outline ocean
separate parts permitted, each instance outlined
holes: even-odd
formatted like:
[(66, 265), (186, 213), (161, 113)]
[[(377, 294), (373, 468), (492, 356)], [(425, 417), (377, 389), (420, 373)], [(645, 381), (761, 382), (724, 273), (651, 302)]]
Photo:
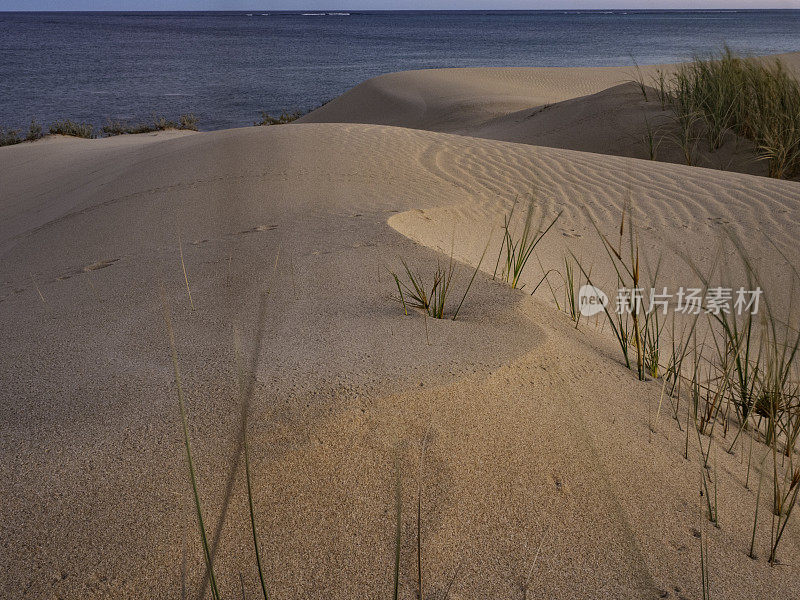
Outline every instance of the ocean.
[(64, 118), (101, 125), (109, 119), (144, 120), (155, 114), (175, 118), (182, 113), (195, 113), (203, 130), (251, 125), (261, 111), (310, 110), (368, 78), (392, 71), (444, 67), (490, 66), (601, 66), (675, 62), (719, 48), (726, 43), (739, 52), (763, 54), (800, 50), (800, 11), (521, 11), (435, 12), (249, 12), (135, 13), (0, 13), (0, 126), (25, 128), (33, 117), (46, 124)]

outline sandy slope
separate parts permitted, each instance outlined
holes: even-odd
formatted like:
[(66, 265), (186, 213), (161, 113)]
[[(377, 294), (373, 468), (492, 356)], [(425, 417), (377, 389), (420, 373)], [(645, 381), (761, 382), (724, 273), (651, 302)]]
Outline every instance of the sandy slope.
[[(516, 197), (535, 188), (539, 214), (565, 213), (540, 251), (544, 266), (561, 261), (567, 248), (596, 263), (597, 277), (604, 276), (589, 218), (613, 231), (627, 197), (632, 197), (646, 252), (681, 248), (702, 266), (710, 263), (721, 224), (730, 225), (760, 257), (766, 280), (785, 296), (788, 277), (765, 249), (764, 236), (795, 261), (800, 223), (800, 186), (759, 177), (382, 125), (300, 124), (176, 136), (134, 136), (118, 140), (53, 140), (1, 149), (0, 378), (0, 538), (2, 546), (1, 596), (34, 598), (181, 597), (197, 597), (203, 568), (180, 436), (180, 421), (162, 317), (161, 285), (175, 325), (201, 490), (224, 597), (239, 596), (240, 573), (250, 598), (258, 593), (247, 515), (241, 448), (243, 426), (249, 430), (257, 515), (269, 588), (275, 598), (389, 597), (392, 589), (394, 464), (401, 466), (403, 504), (401, 598), (416, 598), (416, 495), (421, 481), (424, 590), (428, 598), (457, 598), (697, 598), (700, 594), (699, 529), (709, 536), (713, 590), (717, 598), (792, 598), (800, 584), (796, 567), (768, 567), (763, 557), (769, 534), (766, 521), (759, 526), (759, 562), (746, 557), (756, 495), (743, 487), (746, 456), (717, 451), (721, 529), (712, 529), (701, 514), (696, 440), (690, 445), (691, 461), (683, 460), (684, 436), (666, 411), (651, 433), (661, 386), (633, 380), (604, 334), (588, 324), (578, 330), (546, 301), (493, 282), (486, 262), (457, 322), (402, 315), (385, 268), (399, 268), (399, 257), (430, 270), (449, 253), (474, 266), (491, 234), (496, 251), (501, 218)], [(251, 395), (237, 391), (235, 331), (256, 377)], [(576, 77), (580, 90), (557, 82), (540, 93), (576, 97), (606, 84)], [(783, 542), (782, 559), (796, 564), (800, 538), (795, 522)], [(663, 281), (685, 285), (686, 264), (668, 258)], [(182, 248), (195, 311), (190, 308), (178, 248)], [(462, 264), (457, 270), (459, 291), (472, 273)], [(537, 266), (525, 277), (529, 287), (541, 276)], [(427, 446), (419, 478), (422, 440)]]

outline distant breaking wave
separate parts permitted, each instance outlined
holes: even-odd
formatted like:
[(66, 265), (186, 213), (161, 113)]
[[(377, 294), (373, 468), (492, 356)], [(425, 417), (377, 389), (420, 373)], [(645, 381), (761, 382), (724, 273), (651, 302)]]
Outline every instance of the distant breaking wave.
[(351, 13), (345, 12), (324, 12), (320, 13), (301, 13), (301, 16), (350, 16)]

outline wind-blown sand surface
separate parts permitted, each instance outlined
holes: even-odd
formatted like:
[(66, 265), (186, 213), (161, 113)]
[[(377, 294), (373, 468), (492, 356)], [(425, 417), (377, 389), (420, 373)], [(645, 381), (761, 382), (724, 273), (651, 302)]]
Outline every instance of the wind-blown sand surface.
[[(549, 598), (698, 598), (701, 590), (699, 530), (709, 537), (711, 586), (716, 598), (794, 598), (800, 586), (800, 534), (794, 517), (778, 553), (785, 565), (767, 566), (768, 516), (758, 528), (758, 562), (747, 558), (756, 493), (744, 488), (747, 456), (716, 451), (721, 528), (709, 527), (699, 494), (701, 470), (696, 439), (684, 460), (684, 434), (666, 410), (651, 432), (661, 392), (659, 382), (640, 382), (622, 365), (608, 334), (588, 323), (579, 329), (544, 296), (530, 296), (491, 279), (503, 218), (516, 197), (535, 191), (538, 214), (563, 217), (537, 250), (543, 265), (560, 264), (568, 250), (594, 262), (598, 278), (608, 275), (590, 219), (613, 232), (630, 197), (646, 254), (679, 249), (702, 266), (711, 263), (723, 224), (744, 239), (773, 291), (787, 298), (789, 278), (774, 248), (796, 262), (800, 219), (800, 185), (750, 175), (489, 139), (467, 133), (539, 101), (560, 102), (614, 88), (619, 69), (548, 70), (540, 82), (535, 69), (399, 73), (363, 84), (376, 95), (349, 93), (304, 120), (338, 121), (350, 101), (353, 113), (385, 124), (313, 123), (190, 134), (161, 134), (99, 140), (56, 139), (0, 149), (0, 282), (0, 427), (0, 595), (11, 598), (200, 597), (202, 554), (193, 511), (160, 292), (162, 286), (175, 328), (201, 494), (223, 597), (240, 597), (240, 574), (249, 598), (259, 593), (249, 529), (242, 454), (243, 426), (248, 427), (256, 512), (268, 585), (273, 598), (386, 598), (392, 596), (395, 464), (401, 467), (403, 505), (400, 597), (416, 598), (416, 499), (421, 482), (424, 592), (430, 598)], [(456, 293), (462, 291), (491, 235), (489, 254), (457, 321), (425, 319), (389, 300), (400, 258), (431, 270), (451, 252), (460, 261)], [(440, 109), (415, 122), (406, 107), (430, 102), (420, 90), (442, 98), (474, 98), (463, 114)], [(252, 394), (240, 394), (234, 336), (255, 376)], [(685, 262), (665, 256), (663, 285), (689, 285)], [(537, 263), (524, 276), (529, 290), (543, 275)], [(191, 290), (192, 311), (181, 266), (181, 249)]]

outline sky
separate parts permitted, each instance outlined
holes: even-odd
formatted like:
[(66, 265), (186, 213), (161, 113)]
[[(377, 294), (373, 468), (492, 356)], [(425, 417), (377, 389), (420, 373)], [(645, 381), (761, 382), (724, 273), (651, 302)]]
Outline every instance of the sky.
[(128, 11), (143, 10), (153, 11), (164, 10), (338, 10), (346, 9), (357, 10), (446, 10), (557, 9), (630, 8), (650, 9), (657, 8), (682, 9), (761, 8), (791, 8), (800, 9), (800, 0), (573, 0), (502, 0), (495, 2), (484, 0), (258, 0), (0, 0), (0, 11), (21, 10), (124, 10)]

